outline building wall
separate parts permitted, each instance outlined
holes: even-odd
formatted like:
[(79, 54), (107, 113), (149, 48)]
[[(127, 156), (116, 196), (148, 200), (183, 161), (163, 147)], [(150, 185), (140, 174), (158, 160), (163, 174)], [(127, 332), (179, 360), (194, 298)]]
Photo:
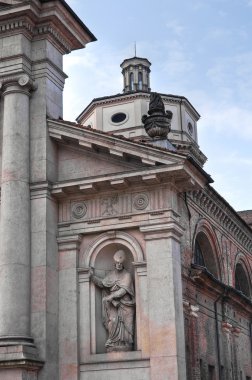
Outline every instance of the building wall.
[[(182, 238), (182, 253), (183, 291), (184, 303), (187, 364), (187, 376), (189, 380), (200, 379), (246, 379), (252, 377), (251, 332), (251, 290), (252, 278), (251, 273), (252, 263), (251, 244), (246, 237), (252, 238), (248, 227), (244, 226), (235, 213), (229, 212), (227, 207), (220, 198), (216, 199), (216, 195), (210, 188), (197, 194), (189, 193), (180, 196), (180, 207), (185, 233)], [(195, 265), (195, 242), (198, 235), (202, 230), (212, 246), (212, 252), (208, 251), (207, 255), (214, 255), (214, 262), (217, 268), (217, 279), (212, 274), (202, 275), (202, 267)], [(249, 284), (250, 293), (246, 295), (236, 291), (235, 273), (237, 263), (241, 263), (245, 270)], [(211, 261), (207, 259), (208, 271), (212, 273)], [(233, 222), (233, 227), (229, 229)]]

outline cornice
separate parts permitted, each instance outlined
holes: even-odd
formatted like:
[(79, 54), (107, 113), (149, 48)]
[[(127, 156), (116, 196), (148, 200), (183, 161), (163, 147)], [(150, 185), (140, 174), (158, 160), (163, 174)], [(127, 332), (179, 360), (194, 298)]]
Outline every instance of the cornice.
[(252, 253), (252, 233), (249, 227), (245, 223), (243, 223), (238, 215), (233, 209), (222, 202), (221, 198), (217, 199), (211, 193), (211, 189), (210, 188), (202, 190), (199, 190), (188, 192), (189, 197), (193, 203), (197, 205), (207, 216), (215, 220), (216, 224), (223, 228), (231, 235), (247, 250)]
[(238, 307), (251, 313), (252, 307), (252, 301), (241, 292), (231, 286), (227, 285), (221, 281), (217, 279), (209, 272), (208, 272), (206, 268), (193, 264), (190, 269), (189, 276), (183, 278), (186, 278), (198, 285), (209, 290), (217, 295), (221, 295), (228, 299), (238, 306)]
[(67, 39), (62, 37), (62, 34), (56, 26), (51, 22), (44, 23), (41, 25), (36, 26), (34, 21), (33, 21), (28, 17), (20, 15), (20, 16), (13, 20), (7, 20), (3, 22), (0, 22), (0, 34), (5, 34), (10, 35), (19, 33), (23, 33), (31, 40), (36, 40), (41, 39), (42, 36), (47, 35), (53, 44), (57, 46), (58, 48), (63, 54), (71, 52), (72, 48), (71, 47), (71, 42)]
[(24, 1), (9, 7), (0, 9), (0, 34), (13, 35), (23, 33), (31, 40), (41, 39), (43, 37), (50, 40), (59, 50), (63, 54), (71, 52), (73, 50), (84, 47), (89, 42), (97, 40), (93, 35), (72, 10), (64, 1), (34, 1)]
[(106, 97), (98, 98), (94, 98), (75, 120), (80, 123), (83, 117), (85, 113), (87, 118), (97, 106), (99, 106), (111, 104), (115, 104), (122, 103), (126, 101), (131, 101), (135, 99), (149, 99), (150, 93), (146, 92), (136, 92), (134, 93), (130, 93), (124, 94), (122, 93)]
[(199, 148), (195, 141), (187, 142), (179, 141), (174, 139), (170, 139), (170, 140), (175, 147), (177, 148), (178, 152), (180, 152), (184, 154), (190, 154), (197, 162), (201, 167), (204, 165), (207, 160), (207, 158)]
[(48, 120), (49, 135), (56, 140), (64, 142), (68, 139), (74, 144), (90, 149), (92, 149), (96, 146), (105, 148), (114, 155), (122, 158), (124, 153), (141, 159), (143, 163), (153, 165), (157, 162), (165, 164), (176, 163), (179, 161), (183, 162), (186, 158), (184, 155), (155, 147), (150, 145), (146, 145), (127, 139), (123, 139), (118, 136), (106, 133), (90, 128), (81, 128), (77, 125), (71, 125), (67, 124), (63, 121)]
[(34, 40), (39, 39), (41, 39), (41, 36), (48, 35), (46, 36), (50, 37), (52, 43), (56, 45), (62, 54), (70, 53), (72, 49), (70, 41), (67, 39), (62, 37), (62, 33), (51, 23), (47, 23), (34, 28), (33, 33), (33, 38)]
[[(98, 106), (106, 105), (111, 104), (116, 104), (131, 100), (138, 99), (149, 99), (150, 95), (150, 92), (133, 92), (124, 94), (123, 92), (118, 94), (100, 98), (94, 98), (89, 104), (81, 113), (76, 119), (79, 123), (85, 114), (89, 114)], [(181, 96), (169, 94), (159, 94), (165, 102), (177, 104), (184, 104), (190, 111), (194, 115), (197, 120), (201, 117), (196, 110), (188, 100), (187, 98)]]
[(29, 18), (23, 15), (18, 18), (10, 20), (5, 20), (0, 22), (0, 32), (10, 31), (17, 29), (24, 28), (31, 32), (32, 32), (33, 28), (33, 24)]

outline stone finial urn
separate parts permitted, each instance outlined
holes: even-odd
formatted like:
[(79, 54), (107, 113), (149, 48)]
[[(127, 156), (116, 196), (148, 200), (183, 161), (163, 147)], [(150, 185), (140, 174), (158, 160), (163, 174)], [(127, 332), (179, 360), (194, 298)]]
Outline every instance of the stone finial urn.
[(170, 131), (171, 121), (173, 115), (171, 111), (165, 111), (163, 100), (159, 94), (155, 92), (151, 92), (150, 99), (149, 109), (148, 114), (150, 116), (144, 115), (142, 117), (142, 121), (147, 134), (154, 139), (166, 139), (169, 131)]

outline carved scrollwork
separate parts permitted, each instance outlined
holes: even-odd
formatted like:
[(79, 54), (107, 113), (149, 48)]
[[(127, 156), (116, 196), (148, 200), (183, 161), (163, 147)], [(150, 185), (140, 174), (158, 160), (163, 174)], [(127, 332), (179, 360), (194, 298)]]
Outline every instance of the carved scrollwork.
[(28, 84), (30, 80), (29, 76), (26, 74), (22, 75), (18, 80), (18, 84), (23, 87), (27, 85), (28, 85)]
[(0, 90), (5, 90), (8, 86), (13, 85), (17, 85), (23, 88), (27, 87), (28, 91), (33, 91), (37, 89), (37, 85), (36, 84), (33, 80), (28, 74), (25, 73), (20, 75), (16, 75), (5, 77), (3, 77), (0, 81)]

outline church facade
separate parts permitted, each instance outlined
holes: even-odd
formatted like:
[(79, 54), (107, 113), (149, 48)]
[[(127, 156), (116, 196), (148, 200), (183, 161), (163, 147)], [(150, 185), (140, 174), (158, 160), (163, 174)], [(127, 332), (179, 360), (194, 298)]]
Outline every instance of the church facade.
[(0, 378), (4, 380), (116, 380), (120, 379), (155, 380), (252, 380), (252, 275), (252, 250), (251, 211), (236, 212), (211, 186), (212, 178), (204, 170), (205, 156), (198, 146), (197, 124), (200, 115), (186, 97), (150, 92), (150, 63), (146, 58), (134, 57), (122, 61), (123, 93), (95, 99), (79, 114), (76, 123), (63, 120), (62, 95), (66, 76), (62, 69), (63, 55), (95, 41), (95, 37), (64, 0), (1, 0), (0, 5), (0, 39), (1, 43), (0, 70), (1, 189), (0, 254)]

